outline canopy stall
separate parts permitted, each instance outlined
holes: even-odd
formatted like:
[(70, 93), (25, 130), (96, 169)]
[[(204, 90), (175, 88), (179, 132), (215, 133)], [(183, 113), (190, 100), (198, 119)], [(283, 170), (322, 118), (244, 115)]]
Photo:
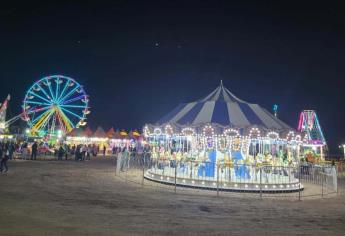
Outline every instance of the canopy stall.
[(93, 132), (90, 127), (87, 127), (83, 132), (83, 136), (87, 137), (91, 137), (93, 134)]

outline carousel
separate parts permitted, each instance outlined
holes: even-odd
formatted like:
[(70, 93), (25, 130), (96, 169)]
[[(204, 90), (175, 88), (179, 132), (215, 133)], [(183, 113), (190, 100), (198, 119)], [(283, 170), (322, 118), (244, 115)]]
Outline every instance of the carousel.
[(189, 103), (182, 103), (155, 124), (147, 124), (143, 129), (143, 134), (151, 147), (151, 165), (144, 175), (146, 179), (167, 184), (173, 184), (197, 188), (217, 189), (225, 191), (250, 191), (286, 192), (301, 191), (303, 187), (296, 176), (296, 168), (299, 162), (300, 148), (302, 144), (301, 135), (275, 116), (257, 104), (252, 104), (240, 99), (223, 86), (222, 81), (218, 88), (202, 99)]

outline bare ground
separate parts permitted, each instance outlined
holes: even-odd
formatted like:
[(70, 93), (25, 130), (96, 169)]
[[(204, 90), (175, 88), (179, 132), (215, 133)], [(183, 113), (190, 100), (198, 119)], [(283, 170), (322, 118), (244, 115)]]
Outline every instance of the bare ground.
[(162, 191), (136, 184), (128, 183), (114, 175), (114, 161), (109, 159), (99, 159), (85, 162), (63, 161), (9, 161), (10, 173), (0, 175), (0, 235), (102, 235), (271, 235), (345, 235), (345, 193), (341, 187), (342, 193), (333, 198), (296, 201), (277, 199), (266, 199), (262, 200), (254, 198), (225, 196), (217, 197), (213, 194), (195, 194), (185, 191), (175, 194), (167, 188)]

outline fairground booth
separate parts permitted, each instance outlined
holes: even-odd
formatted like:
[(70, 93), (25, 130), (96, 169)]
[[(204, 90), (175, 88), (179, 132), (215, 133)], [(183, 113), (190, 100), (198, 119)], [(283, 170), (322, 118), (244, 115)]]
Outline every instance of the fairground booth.
[(75, 129), (67, 135), (66, 139), (66, 143), (72, 145), (84, 144), (89, 145), (95, 145), (101, 148), (106, 147), (107, 154), (111, 154), (114, 147), (118, 148), (129, 147), (136, 147), (138, 142), (140, 141), (141, 134), (136, 130), (128, 132), (122, 129), (115, 131), (113, 127), (106, 132), (102, 127), (98, 127), (94, 133), (89, 127), (88, 127), (84, 129), (79, 128)]
[(145, 137), (152, 147), (152, 156), (154, 164), (145, 174), (146, 178), (155, 181), (170, 183), (176, 179), (178, 185), (206, 188), (220, 188), (232, 190), (241, 189), (252, 191), (296, 191), (302, 188), (295, 176), (292, 167), (297, 165), (299, 161), (299, 151), (302, 143), (300, 134), (258, 104), (249, 103), (239, 98), (225, 88), (221, 82), (219, 87), (203, 98), (196, 101), (179, 105), (155, 124), (147, 124), (143, 130)]

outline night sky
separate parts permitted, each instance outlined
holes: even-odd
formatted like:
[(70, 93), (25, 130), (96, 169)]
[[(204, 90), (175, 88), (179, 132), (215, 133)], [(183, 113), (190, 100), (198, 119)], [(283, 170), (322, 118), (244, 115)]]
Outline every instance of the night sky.
[(170, 0), (166, 4), (155, 2), (129, 3), (122, 1), (86, 3), (82, 1), (73, 3), (28, 1), (0, 7), (0, 100), (4, 99), (9, 92), (12, 96), (9, 112), (13, 115), (18, 114), (26, 91), (33, 82), (46, 75), (59, 74), (70, 76), (83, 84), (90, 97), (91, 112), (88, 122), (94, 130), (99, 124), (106, 129), (110, 128), (141, 129), (145, 123), (155, 122), (179, 103), (194, 101), (208, 94), (218, 86), (221, 79), (226, 87), (240, 98), (248, 102), (257, 103), (271, 111), (273, 103), (279, 104), (279, 117), (293, 127), (297, 127), (299, 112), (304, 109), (316, 109), (332, 153), (339, 152), (338, 145), (345, 141), (345, 111), (344, 107), (345, 69), (345, 9), (343, 5), (326, 2), (319, 5), (314, 1), (307, 4), (292, 5), (290, 1), (280, 4), (273, 1), (264, 5), (245, 4), (232, 6), (225, 1), (188, 1), (188, 4)]

